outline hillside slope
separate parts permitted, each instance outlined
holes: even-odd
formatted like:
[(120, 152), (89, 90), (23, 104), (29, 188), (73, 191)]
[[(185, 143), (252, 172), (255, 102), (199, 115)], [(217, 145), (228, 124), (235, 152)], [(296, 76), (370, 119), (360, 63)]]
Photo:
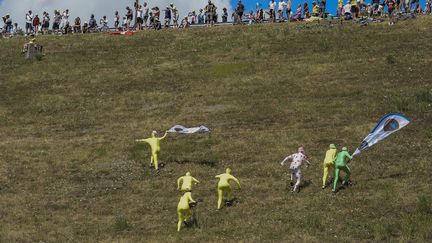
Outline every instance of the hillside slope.
[[(364, 27), (348, 25), (330, 28), (315, 24), (305, 25), (285, 24), (146, 32), (130, 37), (117, 37), (101, 34), (37, 38), (47, 51), (41, 61), (27, 62), (18, 54), (25, 39), (0, 40), (0, 214), (0, 242), (57, 242), (218, 241), (333, 241), (432, 240), (432, 168), (430, 163), (432, 131), (431, 26), (432, 18), (426, 17), (391, 25), (380, 24)], [(413, 120), (412, 124), (358, 157), (351, 163), (353, 186), (332, 194), (330, 189), (321, 190), (322, 160), (329, 143), (348, 147), (351, 153), (383, 115), (392, 112), (402, 113)], [(189, 171), (202, 182), (193, 193), (194, 198), (202, 200), (196, 210), (200, 228), (188, 228), (176, 233), (176, 206), (180, 195), (176, 190), (176, 178)], [(211, 134), (184, 136), (171, 135), (163, 141), (160, 159), (165, 165), (158, 176), (149, 169), (149, 148), (134, 143), (135, 139), (149, 136), (152, 130), (162, 131), (176, 124), (194, 126), (203, 124), (212, 129)], [(305, 184), (300, 193), (292, 194), (287, 187), (288, 170), (278, 163), (287, 155), (294, 152), (300, 144), (305, 147), (313, 165), (303, 171)], [(239, 204), (217, 211), (216, 176), (229, 166), (242, 184), (242, 191), (234, 190)]]

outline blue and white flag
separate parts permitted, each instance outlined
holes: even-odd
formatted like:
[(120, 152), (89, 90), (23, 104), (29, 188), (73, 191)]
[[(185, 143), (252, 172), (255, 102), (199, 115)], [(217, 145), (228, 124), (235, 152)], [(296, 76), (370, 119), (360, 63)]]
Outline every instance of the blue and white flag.
[(367, 149), (385, 138), (391, 134), (399, 130), (409, 124), (411, 121), (402, 115), (398, 114), (388, 114), (382, 118), (368, 136), (364, 139), (360, 145), (356, 150), (353, 155), (354, 156), (360, 154), (362, 151)]

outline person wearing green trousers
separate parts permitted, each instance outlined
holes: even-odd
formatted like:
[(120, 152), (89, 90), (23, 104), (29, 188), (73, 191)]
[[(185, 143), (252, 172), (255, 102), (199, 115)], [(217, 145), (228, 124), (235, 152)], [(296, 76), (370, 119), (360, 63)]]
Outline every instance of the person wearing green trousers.
[(342, 184), (344, 185), (347, 184), (350, 177), (351, 172), (348, 166), (347, 167), (347, 162), (353, 158), (348, 152), (346, 147), (343, 147), (341, 152), (338, 153), (334, 161), (335, 163), (335, 172), (333, 186), (333, 192), (336, 192), (336, 187), (338, 182), (339, 176), (339, 174), (341, 170), (345, 172), (346, 174)]

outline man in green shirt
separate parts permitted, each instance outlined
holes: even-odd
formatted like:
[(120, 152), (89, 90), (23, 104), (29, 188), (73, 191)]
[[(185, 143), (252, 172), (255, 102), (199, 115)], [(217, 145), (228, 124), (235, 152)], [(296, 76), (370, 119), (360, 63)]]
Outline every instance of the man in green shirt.
[(343, 147), (341, 152), (338, 153), (334, 161), (335, 163), (335, 171), (333, 187), (333, 192), (336, 192), (336, 188), (339, 177), (339, 174), (341, 170), (345, 172), (346, 174), (342, 184), (344, 185), (347, 184), (350, 177), (351, 172), (347, 164), (348, 161), (352, 160), (353, 157), (349, 154), (346, 147)]

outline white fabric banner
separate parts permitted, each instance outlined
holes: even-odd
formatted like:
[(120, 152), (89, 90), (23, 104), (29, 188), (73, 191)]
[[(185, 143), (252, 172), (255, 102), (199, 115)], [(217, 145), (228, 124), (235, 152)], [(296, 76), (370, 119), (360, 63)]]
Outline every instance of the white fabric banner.
[(174, 126), (168, 130), (168, 132), (173, 133), (188, 134), (197, 133), (201, 133), (210, 132), (209, 128), (208, 128), (204, 126), (195, 127), (187, 128), (181, 125), (176, 125)]

